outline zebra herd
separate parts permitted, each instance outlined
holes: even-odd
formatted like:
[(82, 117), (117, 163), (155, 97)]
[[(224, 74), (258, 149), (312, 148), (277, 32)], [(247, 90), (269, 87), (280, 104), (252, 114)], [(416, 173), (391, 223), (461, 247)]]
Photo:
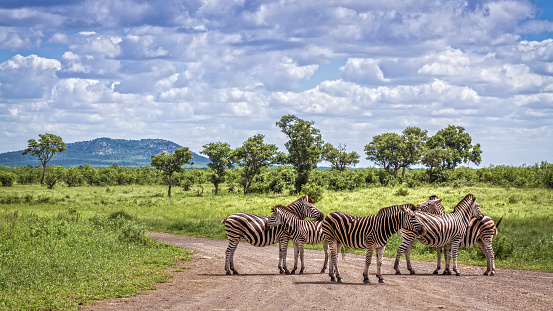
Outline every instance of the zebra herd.
[[(415, 274), (410, 261), (410, 253), (413, 242), (417, 239), (424, 245), (437, 248), (438, 261), (435, 275), (440, 268), (442, 247), (446, 264), (443, 274), (451, 274), (449, 264), (453, 258), (452, 270), (458, 275), (457, 262), (458, 249), (469, 247), (477, 243), (487, 257), (487, 269), (484, 275), (495, 275), (494, 253), (492, 247), (492, 237), (497, 234), (497, 227), (491, 218), (483, 215), (474, 195), (468, 194), (456, 205), (453, 212), (446, 214), (440, 199), (435, 196), (417, 205), (409, 204), (392, 206), (384, 208), (374, 215), (358, 216), (342, 212), (333, 212), (326, 216), (316, 207), (308, 196), (303, 196), (286, 206), (282, 205), (273, 206), (271, 216), (261, 216), (248, 213), (235, 213), (223, 220), (229, 242), (226, 252), (225, 267), (226, 274), (239, 274), (234, 265), (234, 254), (238, 244), (242, 239), (255, 246), (267, 246), (279, 242), (279, 269), (281, 274), (294, 274), (298, 265), (298, 256), (301, 261), (300, 275), (304, 272), (304, 245), (324, 243), (325, 259), (321, 272), (324, 273), (328, 265), (331, 282), (343, 282), (337, 264), (337, 254), (343, 246), (354, 249), (366, 249), (365, 265), (363, 272), (363, 283), (369, 283), (368, 272), (374, 250), (377, 255), (377, 270), (376, 275), (380, 283), (385, 283), (381, 273), (382, 257), (386, 246), (392, 235), (400, 230), (403, 242), (397, 251), (394, 266), (396, 274), (400, 274), (399, 261), (404, 252), (410, 274)], [(287, 249), (290, 239), (294, 244), (294, 266), (291, 272), (287, 268), (286, 261)], [(317, 220), (305, 220), (305, 218), (314, 218)]]

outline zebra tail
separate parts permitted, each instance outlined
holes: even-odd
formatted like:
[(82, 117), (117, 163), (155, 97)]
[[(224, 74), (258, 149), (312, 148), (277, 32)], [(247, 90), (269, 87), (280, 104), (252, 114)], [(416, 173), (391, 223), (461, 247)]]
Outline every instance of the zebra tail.
[(495, 225), (497, 230), (498, 230), (498, 228), (503, 218), (503, 215)]

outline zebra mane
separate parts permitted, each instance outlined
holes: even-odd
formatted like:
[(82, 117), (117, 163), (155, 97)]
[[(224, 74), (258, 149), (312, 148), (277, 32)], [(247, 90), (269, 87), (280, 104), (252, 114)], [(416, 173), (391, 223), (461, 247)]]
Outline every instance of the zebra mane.
[(276, 209), (279, 208), (283, 209), (288, 212), (299, 218), (301, 218), (301, 217), (296, 211), (292, 209), (288, 206), (287, 206), (280, 204), (276, 204), (271, 208), (271, 212), (274, 213), (278, 210)]
[(312, 197), (311, 199), (308, 195), (303, 195), (305, 196), (302, 196), (293, 202), (290, 204), (292, 204), (298, 201), (303, 200), (306, 198), (308, 202), (313, 203)]
[(397, 205), (383, 208), (378, 211), (377, 215), (384, 214), (388, 214), (393, 213), (399, 211), (403, 211), (402, 207), (403, 208), (413, 210), (416, 208), (413, 204), (405, 204), (403, 205)]
[(475, 196), (471, 194), (467, 194), (467, 195), (463, 197), (461, 201), (454, 207), (454, 212), (455, 212), (460, 208), (464, 206), (471, 206), (474, 202), (476, 199), (476, 197)]

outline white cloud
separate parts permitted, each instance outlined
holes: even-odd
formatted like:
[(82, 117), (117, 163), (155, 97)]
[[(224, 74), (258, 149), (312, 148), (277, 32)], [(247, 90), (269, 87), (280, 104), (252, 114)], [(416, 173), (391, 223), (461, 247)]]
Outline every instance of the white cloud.
[[(330, 142), (348, 144), (348, 150), (360, 152), (372, 136), (389, 131), (399, 132), (407, 126), (418, 126), (432, 133), (450, 124), (465, 126), (477, 142), (493, 143), (493, 150), (485, 149), (484, 163), (491, 163), (520, 139), (539, 139), (542, 147), (552, 145), (553, 39), (548, 38), (553, 23), (539, 16), (534, 3), (528, 1), (402, 0), (378, 1), (246, 1), (242, 0), (141, 2), (122, 0), (93, 0), (75, 3), (0, 9), (0, 119), (0, 131), (7, 139), (5, 146), (15, 146), (46, 129), (59, 131), (73, 141), (104, 136), (127, 138), (158, 137), (175, 140), (197, 151), (207, 142), (219, 140), (238, 146), (249, 136), (260, 133), (282, 146), (285, 139), (274, 124), (282, 115), (290, 113), (315, 122)], [(530, 41), (526, 35), (545, 37), (539, 41)], [(532, 150), (532, 154), (544, 154), (543, 150)]]

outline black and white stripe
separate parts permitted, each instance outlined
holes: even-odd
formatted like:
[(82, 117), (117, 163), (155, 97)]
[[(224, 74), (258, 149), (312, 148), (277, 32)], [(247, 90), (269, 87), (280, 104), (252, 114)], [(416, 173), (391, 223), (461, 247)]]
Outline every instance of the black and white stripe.
[(304, 263), (304, 244), (316, 244), (323, 243), (323, 246), (325, 254), (325, 259), (323, 267), (320, 273), (324, 273), (326, 269), (328, 261), (328, 244), (324, 238), (322, 231), (322, 221), (318, 220), (302, 220), (297, 213), (285, 206), (280, 205), (276, 205), (272, 209), (273, 213), (269, 218), (266, 225), (266, 228), (272, 228), (279, 225), (283, 226), (289, 237), (294, 243), (294, 266), (291, 272), (293, 275), (297, 268), (298, 258), (298, 254), (301, 261), (301, 268), (298, 274), (303, 274), (305, 266)]
[(423, 229), (413, 210), (415, 206), (410, 204), (387, 207), (381, 210), (375, 215), (365, 216), (361, 217), (341, 212), (334, 212), (328, 215), (323, 221), (323, 234), (331, 249), (331, 262), (329, 270), (329, 275), (332, 281), (343, 282), (337, 266), (337, 251), (341, 248), (342, 244), (349, 248), (358, 249), (366, 249), (365, 265), (363, 275), (364, 278), (363, 283), (369, 283), (368, 276), (368, 270), (374, 250), (376, 249), (377, 255), (377, 271), (376, 275), (380, 283), (384, 283), (381, 273), (382, 257), (386, 245), (393, 234), (403, 228), (422, 234)]
[[(286, 264), (286, 255), (289, 238), (281, 225), (267, 230), (264, 229), (269, 216), (263, 216), (242, 212), (230, 215), (223, 221), (229, 243), (226, 252), (225, 268), (226, 274), (239, 274), (235, 268), (233, 259), (235, 251), (241, 239), (243, 239), (253, 246), (261, 247), (279, 243), (279, 262), (278, 267), (281, 273), (289, 274)], [(312, 204), (312, 200), (307, 196), (303, 196), (287, 206), (292, 210), (296, 212), (301, 218), (311, 217), (312, 218), (322, 219), (324, 215), (316, 206)]]
[[(424, 228), (425, 233), (416, 237), (424, 245), (432, 247), (448, 247), (448, 251), (444, 252), (445, 256), (446, 266), (444, 274), (450, 274), (449, 265), (451, 257), (453, 260), (453, 270), (457, 275), (461, 275), (457, 269), (457, 256), (458, 250), (466, 235), (470, 222), (473, 217), (482, 220), (483, 216), (478, 204), (474, 195), (470, 194), (462, 199), (455, 207), (454, 212), (444, 215), (436, 215), (425, 213), (416, 213), (417, 217), (420, 221)], [(399, 274), (399, 260), (403, 252), (407, 250), (405, 258), (409, 258), (408, 254), (414, 241), (413, 234), (402, 234), (403, 241), (397, 251), (394, 266), (396, 270), (396, 274)], [(409, 270), (412, 270), (409, 259), (408, 266)], [(442, 200), (437, 199), (437, 204)]]

